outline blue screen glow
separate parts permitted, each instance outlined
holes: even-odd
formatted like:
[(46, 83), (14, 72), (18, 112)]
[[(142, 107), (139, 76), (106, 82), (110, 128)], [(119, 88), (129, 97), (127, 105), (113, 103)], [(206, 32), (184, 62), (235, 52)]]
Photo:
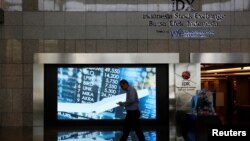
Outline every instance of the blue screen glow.
[(57, 80), (57, 118), (60, 120), (71, 120), (94, 119), (123, 119), (126, 113), (124, 107), (119, 107), (116, 103), (120, 101), (125, 101), (126, 97), (126, 93), (120, 88), (119, 83), (120, 79), (124, 79), (128, 80), (129, 84), (136, 88), (140, 102), (139, 106), (142, 114), (141, 117), (143, 119), (156, 119), (156, 67), (86, 67), (82, 68), (76, 67), (61, 67), (57, 69), (58, 82)]

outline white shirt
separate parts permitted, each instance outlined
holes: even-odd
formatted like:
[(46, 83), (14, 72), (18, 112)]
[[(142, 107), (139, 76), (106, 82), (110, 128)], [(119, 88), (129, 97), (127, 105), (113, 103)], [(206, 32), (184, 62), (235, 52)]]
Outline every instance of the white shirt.
[(139, 110), (139, 101), (137, 92), (135, 88), (131, 86), (129, 86), (127, 91), (126, 92), (126, 102), (125, 100), (124, 105), (126, 109), (127, 110)]

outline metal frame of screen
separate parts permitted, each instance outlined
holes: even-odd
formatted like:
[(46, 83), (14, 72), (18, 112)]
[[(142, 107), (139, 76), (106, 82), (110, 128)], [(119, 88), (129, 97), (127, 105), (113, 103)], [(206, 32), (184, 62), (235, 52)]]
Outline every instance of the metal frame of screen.
[[(107, 124), (115, 126), (116, 125), (121, 124), (121, 120), (117, 119), (88, 119), (79, 119), (75, 120), (69, 119), (62, 120), (57, 118), (59, 113), (56, 113), (61, 106), (57, 103), (58, 98), (56, 94), (58, 89), (57, 85), (58, 81), (56, 76), (58, 75), (57, 68), (73, 68), (77, 69), (86, 68), (96, 68), (100, 67), (113, 68), (148, 68), (155, 68), (157, 72), (156, 73), (154, 78), (156, 82), (154, 82), (155, 88), (154, 92), (155, 100), (154, 98), (155, 106), (155, 114), (158, 114), (153, 118), (146, 118), (148, 111), (154, 112), (153, 110), (145, 108), (151, 105), (145, 98), (147, 97), (142, 98), (140, 103), (144, 103), (148, 105), (148, 106), (142, 104), (140, 105), (142, 117), (143, 122), (152, 123), (155, 125), (160, 122), (166, 121), (167, 117), (167, 113), (159, 107), (167, 107), (168, 97), (168, 88), (164, 84), (168, 84), (168, 64), (161, 65), (157, 64), (101, 64), (103, 65), (97, 64), (96, 65), (90, 64), (68, 64), (64, 65), (60, 64), (45, 64), (44, 70), (45, 74), (44, 81), (45, 88), (44, 97), (46, 100), (44, 118), (44, 126), (55, 126), (72, 125), (70, 126), (79, 125), (101, 125), (106, 126)], [(106, 102), (108, 103), (103, 104), (102, 108), (107, 108), (115, 105), (115, 101), (122, 98), (120, 95), (116, 95), (114, 100), (111, 96), (112, 101), (107, 102), (105, 98), (105, 100), (93, 103), (97, 108), (99, 102), (101, 103)], [(149, 89), (140, 89), (138, 85), (138, 95), (143, 97), (146, 93), (150, 94)], [(81, 104), (79, 111), (85, 111), (83, 108), (85, 104)], [(112, 114), (112, 112), (108, 112), (105, 114)], [(96, 97), (92, 97), (93, 100), (98, 98)], [(95, 108), (91, 106), (92, 108), (88, 110), (92, 110)], [(154, 116), (153, 113), (148, 115)], [(132, 79), (128, 76), (128, 80)], [(82, 87), (85, 89), (90, 87)], [(118, 107), (118, 111), (116, 114), (120, 112)], [(132, 80), (136, 83), (137, 80)], [(50, 95), (55, 93), (56, 95)], [(66, 98), (69, 98), (68, 94)], [(69, 104), (75, 106), (75, 104)], [(97, 113), (99, 109), (96, 109)], [(119, 118), (123, 120), (123, 117)], [(77, 110), (75, 108), (72, 110)], [(132, 86), (136, 86), (135, 84)], [(71, 110), (71, 108), (67, 110)], [(144, 114), (145, 118), (143, 118)], [(72, 116), (76, 117), (75, 115)], [(134, 79), (136, 78), (131, 78)], [(64, 105), (66, 104), (61, 104)], [(150, 101), (150, 97), (149, 98)]]
[(36, 53), (35, 55), (34, 53), (33, 75), (33, 132), (33, 139), (36, 140), (42, 139), (44, 126), (44, 91), (44, 64), (172, 64), (179, 63), (179, 53)]

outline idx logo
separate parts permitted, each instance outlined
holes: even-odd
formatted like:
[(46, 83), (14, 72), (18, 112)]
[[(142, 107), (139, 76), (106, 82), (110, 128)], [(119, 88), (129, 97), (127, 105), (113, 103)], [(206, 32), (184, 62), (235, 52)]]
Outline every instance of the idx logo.
[(193, 4), (195, 0), (172, 0), (173, 4), (172, 8), (173, 6), (173, 11), (194, 11), (193, 6), (192, 8), (192, 4)]

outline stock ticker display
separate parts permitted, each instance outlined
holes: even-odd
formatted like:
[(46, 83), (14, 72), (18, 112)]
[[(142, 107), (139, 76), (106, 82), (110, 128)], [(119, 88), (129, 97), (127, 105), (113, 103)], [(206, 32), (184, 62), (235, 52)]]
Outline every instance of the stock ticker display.
[(125, 115), (125, 111), (124, 107), (119, 107), (116, 103), (119, 101), (126, 101), (126, 92), (121, 89), (118, 82), (122, 79), (126, 79), (129, 83), (131, 85), (136, 88), (140, 102), (141, 118), (144, 119), (156, 119), (156, 67), (85, 67), (81, 68), (77, 67), (61, 67), (57, 69), (57, 113), (59, 120), (64, 120), (95, 119), (122, 119)]

